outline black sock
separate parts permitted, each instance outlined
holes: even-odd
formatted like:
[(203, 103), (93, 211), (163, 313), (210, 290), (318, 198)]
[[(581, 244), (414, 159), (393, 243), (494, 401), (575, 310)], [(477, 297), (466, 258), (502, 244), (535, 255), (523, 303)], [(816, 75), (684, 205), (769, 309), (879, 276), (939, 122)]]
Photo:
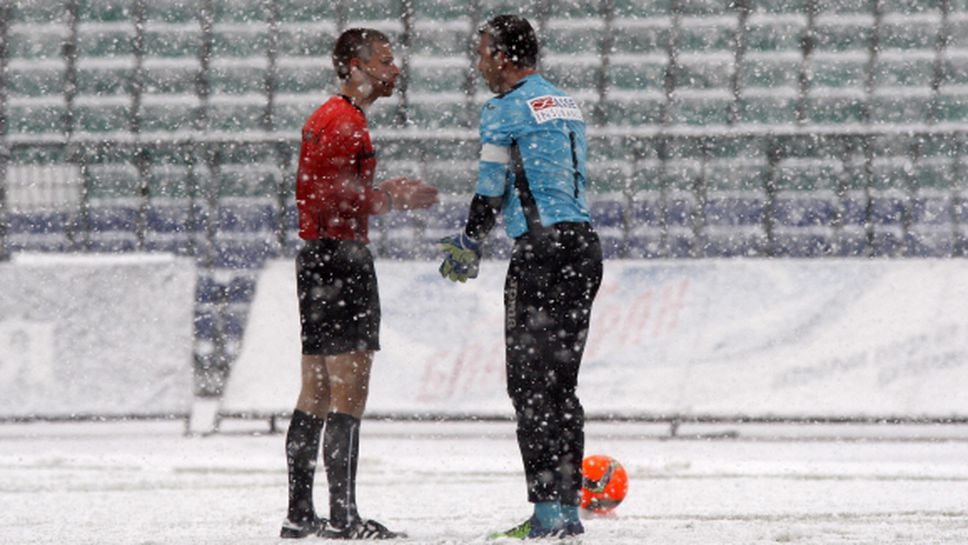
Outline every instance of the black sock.
[(315, 516), (313, 501), (313, 484), (319, 449), (320, 435), (326, 420), (295, 409), (291, 418), (286, 439), (289, 491), (288, 517), (290, 521), (299, 522), (310, 520)]
[(359, 446), (359, 438), (360, 420), (348, 414), (333, 412), (327, 415), (323, 449), (330, 494), (330, 522), (336, 527), (345, 527), (354, 520), (359, 519), (355, 498), (355, 484)]

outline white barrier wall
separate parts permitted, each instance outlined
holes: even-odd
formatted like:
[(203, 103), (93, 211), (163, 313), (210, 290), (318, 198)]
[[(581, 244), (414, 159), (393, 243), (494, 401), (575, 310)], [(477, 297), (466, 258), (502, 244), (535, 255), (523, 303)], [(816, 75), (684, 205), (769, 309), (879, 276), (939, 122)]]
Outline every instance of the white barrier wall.
[(77, 414), (122, 415), (188, 413), (192, 402), (193, 318), (195, 271), (194, 261), (170, 256), (17, 256), (13, 262), (0, 265), (0, 417), (65, 416)]
[[(774, 260), (704, 260), (690, 261), (606, 262), (604, 282), (593, 312), (592, 326), (580, 381), (580, 395), (588, 413), (780, 416), (968, 416), (968, 261)], [(486, 262), (478, 279), (458, 286), (440, 278), (432, 262), (377, 262), (383, 308), (383, 350), (377, 355), (368, 410), (372, 412), (506, 414), (512, 411), (504, 390), (502, 297), (505, 263)], [(293, 262), (272, 262), (260, 277), (240, 359), (235, 364), (223, 402), (222, 413), (291, 411), (298, 391), (300, 350)]]

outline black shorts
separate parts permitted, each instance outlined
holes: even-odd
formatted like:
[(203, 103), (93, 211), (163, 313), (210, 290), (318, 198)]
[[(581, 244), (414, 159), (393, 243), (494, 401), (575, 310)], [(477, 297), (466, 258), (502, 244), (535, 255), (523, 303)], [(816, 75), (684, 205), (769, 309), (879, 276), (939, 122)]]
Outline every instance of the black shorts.
[(379, 351), (380, 306), (377, 282), (372, 255), (366, 245), (358, 242), (329, 239), (307, 241), (298, 254), (296, 262), (297, 284), (301, 326), (302, 354), (307, 355), (332, 355), (360, 351)]

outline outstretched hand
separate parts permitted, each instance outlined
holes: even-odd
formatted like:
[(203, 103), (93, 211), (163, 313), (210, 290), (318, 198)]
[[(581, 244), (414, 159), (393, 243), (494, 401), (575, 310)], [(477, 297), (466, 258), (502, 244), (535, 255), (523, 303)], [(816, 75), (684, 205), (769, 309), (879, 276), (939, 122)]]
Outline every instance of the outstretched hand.
[(438, 202), (438, 190), (434, 187), (427, 184), (418, 179), (403, 177), (398, 177), (383, 181), (379, 186), (379, 190), (387, 194), (390, 198), (392, 209), (407, 210), (428, 208)]

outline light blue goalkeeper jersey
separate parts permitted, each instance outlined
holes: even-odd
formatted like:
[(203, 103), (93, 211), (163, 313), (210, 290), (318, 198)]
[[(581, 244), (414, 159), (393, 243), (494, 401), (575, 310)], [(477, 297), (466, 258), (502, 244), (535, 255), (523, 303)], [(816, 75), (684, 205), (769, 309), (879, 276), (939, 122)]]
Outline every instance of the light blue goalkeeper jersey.
[[(480, 130), (481, 152), (477, 193), (486, 197), (502, 197), (506, 232), (513, 238), (521, 236), (540, 218), (541, 226), (546, 227), (562, 222), (591, 222), (586, 201), (586, 164), (587, 148), (585, 124), (577, 102), (536, 73), (520, 80), (509, 92), (487, 100), (482, 110)], [(522, 166), (526, 183), (521, 183), (516, 174)]]

